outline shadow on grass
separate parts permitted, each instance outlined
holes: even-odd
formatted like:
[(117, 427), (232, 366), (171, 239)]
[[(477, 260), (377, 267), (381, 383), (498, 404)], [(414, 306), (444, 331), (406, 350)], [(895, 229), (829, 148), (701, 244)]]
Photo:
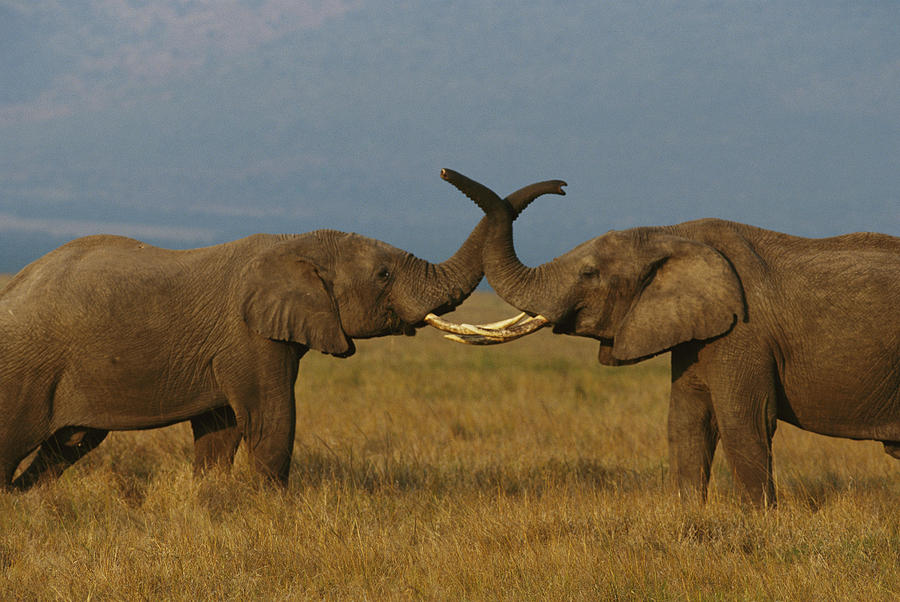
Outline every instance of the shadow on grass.
[(896, 494), (900, 494), (895, 482), (877, 477), (866, 477), (858, 478), (830, 471), (826, 471), (813, 476), (801, 475), (794, 475), (779, 480), (779, 492), (783, 499), (790, 499), (792, 503), (813, 512), (817, 512), (827, 507), (838, 499), (849, 494), (865, 494), (875, 492), (882, 492), (886, 489), (890, 489)]
[(349, 488), (374, 493), (393, 491), (426, 491), (436, 495), (461, 490), (495, 493), (499, 492), (509, 496), (524, 495), (540, 495), (544, 490), (583, 486), (600, 490), (627, 492), (647, 488), (661, 487), (664, 480), (663, 468), (657, 467), (641, 471), (622, 467), (609, 467), (596, 460), (585, 458), (571, 460), (553, 459), (532, 466), (517, 466), (505, 463), (471, 466), (456, 464), (439, 465), (386, 458), (378, 460), (356, 458), (350, 453), (343, 455), (306, 448), (295, 453), (292, 466), (292, 480), (298, 487), (316, 487), (330, 482)]

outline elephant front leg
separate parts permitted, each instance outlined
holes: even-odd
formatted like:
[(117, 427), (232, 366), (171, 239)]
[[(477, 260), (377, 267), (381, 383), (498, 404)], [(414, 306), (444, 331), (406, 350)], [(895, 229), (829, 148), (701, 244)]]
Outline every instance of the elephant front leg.
[(211, 410), (190, 420), (194, 438), (195, 457), (194, 468), (196, 475), (211, 468), (230, 469), (242, 436), (233, 410), (228, 405)]
[(249, 410), (238, 413), (238, 427), (243, 434), (248, 448), (250, 463), (254, 470), (283, 486), (287, 487), (295, 433), (295, 410), (292, 385), (289, 390), (278, 395), (268, 394), (256, 404), (252, 404)]
[(710, 477), (712, 463), (719, 435), (708, 391), (690, 384), (686, 379), (673, 381), (668, 419), (668, 437), (670, 468), (681, 499), (685, 501), (705, 501)]
[(743, 428), (736, 429), (722, 429), (723, 445), (737, 483), (745, 500), (757, 507), (776, 507), (773, 473), (771, 443), (771, 438), (762, 439)]
[(722, 444), (736, 481), (744, 499), (757, 507), (774, 507), (776, 503), (773, 473), (772, 441), (777, 423), (777, 409), (774, 393), (769, 386), (746, 387), (735, 390), (731, 388), (725, 393), (718, 395), (713, 391), (714, 405)]
[(239, 356), (214, 364), (215, 373), (222, 375), (223, 391), (235, 415), (236, 431), (241, 433), (247, 446), (251, 466), (258, 472), (284, 486), (288, 483), (289, 472), (295, 432), (295, 411), (294, 386), (297, 375), (300, 354), (292, 346), (264, 340), (255, 340), (259, 347), (253, 350), (255, 363), (249, 362), (246, 357)]

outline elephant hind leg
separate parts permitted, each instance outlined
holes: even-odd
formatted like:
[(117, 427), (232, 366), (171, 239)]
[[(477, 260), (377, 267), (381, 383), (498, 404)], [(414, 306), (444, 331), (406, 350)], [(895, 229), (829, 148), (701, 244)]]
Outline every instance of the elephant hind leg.
[(190, 420), (194, 438), (195, 454), (194, 470), (196, 475), (215, 466), (224, 469), (230, 468), (241, 439), (242, 434), (238, 427), (234, 411), (228, 406), (223, 406), (209, 411)]
[(42, 443), (36, 455), (28, 466), (12, 483), (14, 489), (25, 490), (44, 480), (55, 479), (74, 463), (101, 443), (109, 432), (105, 430), (79, 427), (67, 427), (57, 431), (48, 439)]

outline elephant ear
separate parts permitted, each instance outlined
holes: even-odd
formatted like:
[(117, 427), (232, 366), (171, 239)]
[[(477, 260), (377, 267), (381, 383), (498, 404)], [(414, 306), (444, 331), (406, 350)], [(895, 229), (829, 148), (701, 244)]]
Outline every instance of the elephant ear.
[(708, 339), (725, 333), (746, 316), (743, 290), (738, 276), (728, 260), (711, 246), (684, 238), (666, 237), (660, 244), (663, 252), (651, 267), (650, 272), (615, 334), (612, 355), (617, 360), (625, 362), (661, 353), (683, 342)]
[(251, 330), (267, 338), (298, 343), (331, 355), (346, 357), (354, 353), (355, 346), (342, 330), (339, 313), (329, 288), (316, 266), (309, 260), (299, 256), (288, 247), (281, 245), (262, 252), (247, 265), (242, 276), (242, 317)]

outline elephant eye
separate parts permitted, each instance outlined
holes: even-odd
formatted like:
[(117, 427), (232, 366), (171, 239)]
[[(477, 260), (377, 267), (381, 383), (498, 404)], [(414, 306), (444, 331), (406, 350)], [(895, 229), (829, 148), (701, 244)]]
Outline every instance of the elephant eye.
[(597, 268), (589, 266), (584, 266), (581, 271), (580, 274), (582, 278), (593, 278), (597, 276), (598, 272)]
[(391, 273), (389, 269), (384, 267), (377, 271), (376, 276), (379, 280), (386, 281), (391, 278)]

